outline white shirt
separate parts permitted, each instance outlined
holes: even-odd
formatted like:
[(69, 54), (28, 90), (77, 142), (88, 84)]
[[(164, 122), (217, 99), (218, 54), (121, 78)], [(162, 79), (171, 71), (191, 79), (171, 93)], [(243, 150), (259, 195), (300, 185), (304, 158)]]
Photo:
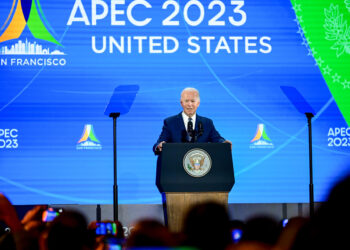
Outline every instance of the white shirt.
[[(190, 116), (188, 116), (183, 112), (182, 111), (182, 116), (186, 130), (187, 132), (187, 128), (189, 117)], [(192, 118), (193, 128), (194, 129), (195, 129), (196, 115), (195, 113), (191, 118)]]

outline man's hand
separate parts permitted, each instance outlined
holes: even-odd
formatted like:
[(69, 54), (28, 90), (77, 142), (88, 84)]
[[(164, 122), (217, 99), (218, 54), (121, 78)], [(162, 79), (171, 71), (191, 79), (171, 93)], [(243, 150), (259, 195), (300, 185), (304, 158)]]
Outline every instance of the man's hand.
[(226, 140), (222, 143), (229, 143), (231, 146), (231, 151), (232, 149), (232, 142), (228, 140)]
[(164, 141), (160, 142), (156, 148), (156, 151), (161, 152), (162, 151), (162, 147), (164, 143), (165, 143), (167, 142)]
[(42, 214), (47, 208), (47, 206), (45, 205), (37, 205), (32, 209), (27, 212), (23, 218), (21, 222), (24, 225), (32, 221), (41, 221), (42, 219)]

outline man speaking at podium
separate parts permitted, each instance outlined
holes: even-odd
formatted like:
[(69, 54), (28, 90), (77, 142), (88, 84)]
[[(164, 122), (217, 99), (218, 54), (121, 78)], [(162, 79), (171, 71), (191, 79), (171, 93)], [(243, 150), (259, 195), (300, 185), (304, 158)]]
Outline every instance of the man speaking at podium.
[(203, 143), (207, 142), (220, 143), (230, 143), (232, 148), (232, 143), (220, 136), (218, 132), (215, 128), (212, 120), (208, 118), (197, 115), (196, 112), (197, 108), (199, 107), (200, 101), (199, 91), (194, 88), (185, 88), (182, 92), (180, 101), (183, 111), (177, 115), (169, 117), (164, 120), (164, 124), (160, 135), (157, 141), (153, 147), (154, 154), (159, 154), (162, 150), (163, 144), (169, 142), (177, 143), (184, 142), (194, 142)]

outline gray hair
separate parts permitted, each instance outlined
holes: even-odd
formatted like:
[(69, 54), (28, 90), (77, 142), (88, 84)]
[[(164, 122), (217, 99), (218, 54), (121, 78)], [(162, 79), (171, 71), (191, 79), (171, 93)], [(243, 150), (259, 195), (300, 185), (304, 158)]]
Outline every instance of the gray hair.
[(181, 93), (181, 99), (182, 97), (184, 92), (188, 91), (191, 92), (196, 92), (198, 99), (199, 100), (200, 100), (200, 96), (199, 92), (196, 88), (190, 87), (186, 87)]

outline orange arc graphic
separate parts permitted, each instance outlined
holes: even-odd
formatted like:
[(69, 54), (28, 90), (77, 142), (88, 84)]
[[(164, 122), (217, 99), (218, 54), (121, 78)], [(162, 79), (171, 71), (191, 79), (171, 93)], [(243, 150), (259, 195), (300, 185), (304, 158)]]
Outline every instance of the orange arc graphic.
[(88, 127), (85, 127), (83, 134), (83, 135), (79, 141), (77, 142), (79, 143), (83, 141), (86, 141), (88, 139), (90, 130)]
[(257, 140), (261, 138), (262, 134), (259, 128), (255, 136), (251, 141), (252, 142)]
[(17, 6), (16, 10), (13, 17), (12, 21), (9, 25), (5, 32), (1, 35), (0, 40), (0, 42), (2, 42), (13, 39), (17, 39), (22, 33), (25, 27), (26, 23), (25, 19), (23, 15), (23, 9), (22, 11), (21, 1), (19, 0)]
[(5, 29), (4, 28), (7, 24), (11, 16), (15, 6), (16, 0), (13, 0), (13, 1), (12, 5), (11, 10), (5, 22), (1, 28), (0, 29), (1, 30)]

